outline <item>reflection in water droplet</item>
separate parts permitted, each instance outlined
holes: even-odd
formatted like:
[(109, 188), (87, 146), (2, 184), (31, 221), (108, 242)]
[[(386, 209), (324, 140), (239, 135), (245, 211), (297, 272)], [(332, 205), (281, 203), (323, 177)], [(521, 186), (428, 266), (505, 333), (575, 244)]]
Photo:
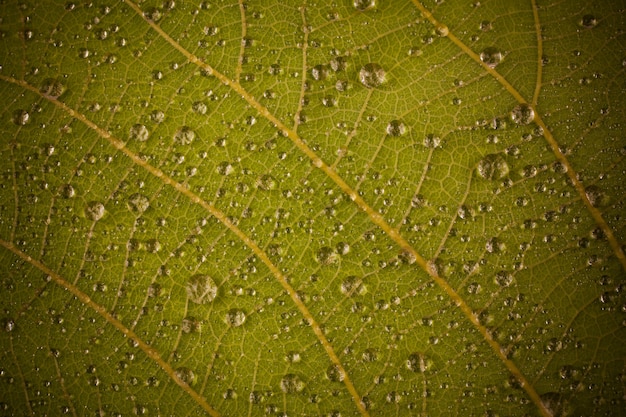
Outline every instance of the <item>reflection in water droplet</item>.
[(514, 107), (511, 112), (510, 115), (512, 121), (519, 125), (526, 125), (531, 123), (534, 119), (535, 114), (533, 108), (529, 105), (525, 103), (521, 103)]
[(511, 285), (513, 281), (513, 275), (505, 271), (500, 271), (495, 274), (494, 280), (496, 284), (503, 287), (507, 287)]
[(196, 135), (194, 131), (190, 127), (186, 126), (182, 126), (182, 127), (178, 129), (173, 138), (175, 143), (182, 145), (188, 145), (194, 140)]
[(585, 14), (579, 22), (579, 25), (585, 28), (589, 29), (593, 28), (597, 26), (598, 22), (597, 18), (593, 15), (589, 14)]
[(333, 249), (329, 247), (322, 247), (316, 252), (315, 257), (316, 261), (323, 265), (329, 265), (335, 263), (338, 259), (337, 253)]
[(142, 214), (149, 208), (150, 204), (149, 198), (142, 194), (134, 193), (129, 198), (127, 203), (127, 207), (133, 212), (138, 214)]
[(175, 370), (175, 372), (176, 376), (182, 381), (186, 383), (187, 385), (192, 386), (195, 384), (196, 380), (196, 376), (194, 372), (188, 368), (184, 367), (180, 367)]
[(353, 0), (353, 5), (357, 10), (362, 11), (373, 9), (376, 5), (376, 1), (374, 0)]
[(208, 110), (208, 108), (207, 104), (201, 101), (197, 101), (192, 104), (192, 110), (196, 113), (202, 115), (206, 114)]
[(14, 111), (12, 117), (12, 121), (15, 125), (22, 126), (26, 125), (30, 120), (30, 115), (27, 111), (22, 109), (19, 109)]
[(245, 322), (246, 318), (246, 314), (243, 310), (237, 309), (231, 309), (226, 313), (225, 320), (228, 325), (232, 327), (236, 327), (241, 326)]
[(148, 140), (149, 136), (149, 132), (146, 126), (142, 124), (134, 124), (130, 129), (129, 134), (129, 138), (132, 140), (136, 140), (142, 142), (144, 142)]
[(488, 67), (495, 68), (502, 60), (502, 54), (497, 48), (493, 47), (487, 47), (480, 53), (480, 57), (481, 61), (485, 63)]
[(189, 299), (191, 301), (198, 304), (205, 304), (214, 300), (218, 292), (218, 288), (213, 279), (207, 275), (198, 274), (191, 277), (186, 284), (186, 292)]
[(429, 369), (431, 365), (430, 360), (427, 359), (423, 353), (419, 352), (415, 352), (410, 354), (406, 362), (407, 368), (412, 371), (418, 373), (422, 373)]
[(296, 393), (302, 392), (305, 388), (305, 384), (300, 377), (294, 374), (287, 374), (282, 378), (280, 383), (280, 387), (283, 392), (287, 394)]
[(609, 205), (610, 198), (601, 188), (595, 185), (592, 185), (585, 188), (585, 193), (587, 198), (592, 206), (597, 207), (603, 207)]
[(331, 364), (327, 369), (326, 371), (326, 375), (329, 380), (335, 382), (341, 382), (345, 379), (345, 374), (341, 368), (336, 364)]
[(51, 98), (55, 99), (62, 95), (65, 91), (65, 86), (61, 82), (53, 78), (49, 78), (44, 80), (40, 88), (40, 92), (44, 95)]
[(509, 173), (509, 167), (502, 155), (498, 154), (489, 154), (479, 161), (477, 168), (477, 172), (479, 176), (485, 179), (490, 180), (495, 180), (503, 178)]
[(327, 78), (328, 74), (328, 68), (324, 65), (315, 65), (311, 70), (311, 74), (314, 80), (319, 81), (325, 80)]
[(202, 323), (196, 317), (190, 316), (188, 316), (182, 319), (181, 330), (185, 333), (189, 334), (190, 333), (195, 333), (200, 331), (201, 329)]
[(65, 185), (61, 187), (61, 191), (60, 193), (62, 197), (67, 199), (75, 197), (76, 193), (76, 191), (74, 187), (70, 184), (65, 184)]
[(340, 287), (341, 292), (345, 295), (349, 297), (357, 295), (362, 295), (366, 293), (367, 289), (363, 282), (362, 278), (355, 276), (347, 276), (343, 281)]
[(397, 120), (393, 120), (388, 123), (388, 124), (386, 128), (386, 133), (390, 136), (394, 136), (396, 137), (404, 135), (406, 132), (406, 127), (403, 122)]
[(377, 87), (383, 84), (386, 80), (386, 73), (384, 69), (378, 64), (374, 63), (368, 63), (362, 67), (359, 73), (359, 80), (364, 86), (368, 88), (372, 88)]
[(268, 174), (262, 176), (257, 180), (255, 184), (257, 188), (263, 191), (267, 191), (274, 190), (277, 188), (278, 184), (274, 177)]
[(95, 201), (92, 201), (86, 204), (84, 211), (85, 215), (89, 220), (96, 221), (103, 217), (105, 213), (105, 209), (104, 205), (100, 202)]

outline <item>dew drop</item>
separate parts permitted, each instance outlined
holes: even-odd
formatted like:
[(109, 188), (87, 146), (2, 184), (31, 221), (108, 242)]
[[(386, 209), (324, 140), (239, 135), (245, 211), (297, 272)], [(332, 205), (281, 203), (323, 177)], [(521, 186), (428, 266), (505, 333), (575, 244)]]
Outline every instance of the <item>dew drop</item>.
[(44, 80), (40, 88), (40, 92), (47, 97), (55, 99), (61, 96), (65, 91), (65, 86), (61, 82), (53, 78), (49, 78)]
[(597, 26), (598, 22), (597, 18), (593, 15), (591, 14), (587, 14), (583, 16), (579, 22), (579, 25), (585, 28), (589, 29), (593, 28)]
[(328, 75), (328, 68), (324, 65), (315, 65), (311, 70), (311, 74), (314, 80), (318, 81), (322, 81), (326, 79)]
[(353, 0), (353, 4), (354, 8), (360, 11), (364, 11), (372, 9), (376, 6), (376, 1), (374, 0)]
[(237, 309), (231, 309), (226, 313), (225, 320), (228, 325), (232, 327), (239, 327), (245, 322), (246, 318), (246, 314), (243, 310)]
[(340, 287), (341, 292), (346, 296), (351, 297), (357, 295), (362, 295), (366, 293), (367, 289), (363, 282), (362, 278), (355, 276), (347, 276), (343, 281)]
[(15, 321), (12, 319), (8, 318), (3, 321), (3, 327), (6, 332), (12, 332), (15, 328)]
[(406, 367), (410, 370), (417, 373), (422, 373), (426, 371), (426, 370), (430, 368), (431, 364), (430, 360), (427, 359), (423, 353), (417, 352), (413, 352), (415, 353), (410, 354), (406, 362)]
[(195, 384), (196, 380), (196, 376), (194, 372), (188, 368), (184, 367), (180, 367), (175, 370), (176, 377), (187, 384), (187, 385), (192, 386)]
[(105, 213), (105, 209), (104, 205), (100, 202), (95, 201), (92, 201), (86, 204), (84, 211), (85, 215), (89, 220), (96, 221), (103, 217)]
[(287, 394), (298, 393), (303, 391), (305, 387), (305, 383), (301, 379), (300, 377), (294, 374), (286, 374), (281, 380), (280, 387), (283, 392)]
[(599, 187), (595, 185), (591, 185), (585, 188), (585, 193), (587, 198), (592, 206), (597, 207), (602, 207), (607, 206), (610, 200), (609, 196)]
[(12, 121), (15, 125), (22, 126), (26, 125), (30, 120), (30, 115), (27, 111), (22, 109), (19, 109), (14, 111), (12, 117)]
[(329, 95), (322, 98), (322, 104), (326, 107), (333, 107), (337, 106), (337, 99), (333, 96)]
[(378, 87), (383, 84), (386, 80), (386, 73), (384, 69), (378, 64), (374, 63), (369, 63), (364, 65), (359, 72), (359, 80), (365, 87), (370, 88)]
[(149, 132), (146, 126), (142, 124), (134, 124), (130, 129), (129, 134), (129, 138), (132, 140), (136, 140), (142, 142), (144, 142), (148, 140), (149, 136)]
[(76, 196), (76, 191), (74, 187), (70, 184), (66, 184), (61, 187), (61, 191), (60, 193), (63, 198), (67, 199), (72, 198)]
[(365, 362), (374, 362), (378, 360), (378, 354), (375, 348), (368, 348), (363, 352), (362, 356), (362, 360)]
[(337, 56), (339, 57), (334, 57), (330, 62), (330, 66), (333, 71), (338, 72), (343, 71), (345, 70), (347, 66), (347, 62), (346, 58), (342, 56)]
[(208, 110), (208, 108), (207, 104), (202, 101), (197, 101), (192, 104), (192, 110), (196, 113), (202, 115), (206, 114)]
[(515, 123), (519, 125), (527, 125), (531, 123), (534, 119), (535, 115), (533, 108), (529, 105), (525, 103), (521, 103), (523, 104), (519, 104), (513, 108), (510, 114), (511, 120)]
[(502, 53), (497, 48), (493, 47), (487, 47), (480, 53), (480, 57), (481, 61), (485, 63), (488, 67), (495, 68), (502, 60)]
[(128, 209), (134, 213), (138, 214), (142, 214), (149, 208), (150, 204), (149, 198), (142, 194), (138, 193), (133, 193), (129, 198), (127, 204)]
[(206, 304), (214, 300), (218, 292), (218, 288), (213, 279), (207, 275), (198, 274), (191, 277), (186, 284), (186, 292), (189, 299), (191, 301), (198, 304)]
[(165, 113), (163, 111), (159, 110), (154, 110), (150, 115), (150, 117), (151, 121), (157, 124), (159, 124), (163, 122), (165, 117)]
[(186, 334), (199, 332), (201, 329), (202, 324), (201, 323), (196, 317), (190, 316), (186, 316), (188, 317), (183, 318), (181, 325), (181, 330)]
[(498, 271), (494, 277), (494, 282), (498, 285), (502, 287), (509, 287), (513, 282), (513, 275), (506, 271)]
[(273, 176), (272, 176), (268, 174), (262, 176), (257, 180), (255, 184), (256, 184), (257, 188), (263, 191), (269, 191), (274, 190), (277, 188), (278, 184), (276, 180)]
[(540, 396), (542, 402), (544, 406), (550, 413), (554, 417), (565, 417), (571, 415), (572, 409), (568, 401), (565, 400), (561, 394), (554, 392), (548, 392), (541, 395)]
[(326, 375), (329, 380), (333, 382), (341, 382), (345, 379), (345, 374), (343, 370), (336, 364), (332, 364), (327, 368), (326, 373)]
[(509, 167), (502, 155), (498, 154), (489, 154), (479, 161), (477, 168), (477, 172), (479, 176), (487, 180), (495, 180), (503, 178), (509, 173)]
[(174, 142), (181, 145), (187, 145), (191, 143), (195, 138), (196, 134), (194, 130), (187, 126), (183, 126), (177, 130), (177, 131), (174, 135)]
[(225, 162), (221, 162), (217, 167), (216, 170), (218, 174), (226, 176), (232, 174), (235, 170), (233, 166), (229, 163), (224, 161)]
[(338, 256), (336, 252), (331, 248), (326, 246), (321, 248), (316, 252), (315, 257), (316, 261), (323, 265), (329, 265), (334, 263), (338, 261)]
[(386, 130), (387, 135), (397, 137), (401, 136), (405, 134), (407, 129), (404, 123), (400, 121), (396, 120), (393, 120), (388, 123)]

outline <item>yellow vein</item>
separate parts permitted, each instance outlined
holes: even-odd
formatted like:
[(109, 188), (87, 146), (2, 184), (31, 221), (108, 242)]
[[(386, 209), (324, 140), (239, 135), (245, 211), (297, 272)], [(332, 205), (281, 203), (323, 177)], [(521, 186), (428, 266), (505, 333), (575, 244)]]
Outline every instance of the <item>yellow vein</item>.
[[(542, 128), (544, 137), (550, 146), (557, 160), (567, 168), (567, 175), (596, 223), (603, 231), (615, 255), (621, 264), (623, 269), (626, 271), (626, 256), (619, 241), (618, 241), (613, 232), (604, 219), (601, 212), (591, 204), (586, 194), (584, 186), (577, 177), (577, 173), (573, 168), (569, 161), (561, 151), (558, 143), (549, 129), (537, 111), (533, 108), (535, 116), (534, 121), (538, 126)], [(528, 104), (527, 100), (500, 74), (481, 60), (479, 56), (466, 45), (458, 38), (451, 33), (446, 36), (465, 53), (480, 65), (487, 72), (491, 75), (521, 104)], [(438, 27), (443, 27), (424, 6), (417, 0), (412, 0), (423, 15), (430, 20), (432, 24)]]
[[(20, 86), (35, 93), (48, 100), (66, 112), (72, 117), (79, 120), (93, 130), (104, 139), (138, 165), (163, 182), (172, 187), (181, 194), (186, 196), (189, 200), (205, 209), (247, 245), (252, 251), (269, 269), (289, 295), (294, 303), (310, 325), (331, 360), (341, 371), (345, 375), (344, 382), (362, 416), (369, 416), (359, 395), (340, 361), (316, 320), (302, 302), (293, 287), (288, 283), (287, 279), (261, 248), (240, 229), (229, 220), (225, 214), (201, 198), (183, 184), (179, 183), (167, 175), (161, 170), (151, 165), (126, 147), (123, 141), (115, 137), (88, 119), (81, 113), (75, 111), (60, 101), (44, 95), (37, 89), (23, 81), (0, 75), (0, 79)], [(195, 391), (191, 390), (197, 397), (201, 398)], [(124, 328), (127, 332), (131, 330)]]
[(20, 366), (20, 363), (15, 353), (13, 341), (13, 337), (12, 334), (9, 338), (10, 350), (11, 355), (15, 364), (17, 368), (18, 373), (21, 377), (22, 381), (21, 387), (24, 393), (26, 407), (28, 411), (31, 416), (35, 416), (34, 412), (31, 405), (31, 401), (29, 397), (28, 391), (25, 380), (24, 375)]
[(531, 0), (535, 29), (537, 40), (537, 66), (536, 83), (532, 101), (532, 105), (533, 107), (537, 106), (538, 101), (542, 85), (543, 57), (543, 44), (542, 31), (540, 22), (538, 9), (536, 4), (536, 0)]
[(209, 405), (207, 401), (176, 375), (176, 371), (171, 366), (171, 365), (162, 359), (157, 350), (150, 346), (145, 342), (134, 332), (127, 327), (110, 313), (108, 312), (106, 308), (95, 302), (85, 293), (80, 290), (77, 286), (67, 281), (54, 271), (44, 264), (23, 252), (12, 243), (0, 239), (0, 245), (4, 247), (28, 263), (36, 267), (50, 277), (57, 284), (67, 290), (85, 305), (89, 307), (95, 311), (109, 323), (119, 330), (126, 337), (136, 342), (138, 347), (164, 371), (206, 411), (213, 417), (218, 417), (221, 415)]
[(242, 0), (239, 0), (239, 7), (241, 18), (241, 26), (242, 24), (241, 33), (241, 37), (240, 50), (237, 63), (235, 74), (235, 80), (239, 81), (242, 70), (242, 66), (244, 61), (244, 51), (246, 46), (245, 44), (247, 33), (247, 29), (245, 9), (245, 5)]

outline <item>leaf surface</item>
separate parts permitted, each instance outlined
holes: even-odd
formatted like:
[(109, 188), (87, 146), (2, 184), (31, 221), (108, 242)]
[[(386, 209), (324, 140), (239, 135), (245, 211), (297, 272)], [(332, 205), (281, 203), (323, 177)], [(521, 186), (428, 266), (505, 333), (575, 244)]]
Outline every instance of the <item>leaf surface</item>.
[(306, 2), (127, 2), (1, 4), (0, 90), (5, 104), (1, 112), (0, 255), (2, 259), (1, 407), (3, 415), (449, 415), (617, 415), (624, 406), (625, 333), (624, 172), (626, 168), (624, 2), (456, 2), (344, 1), (330, 4)]

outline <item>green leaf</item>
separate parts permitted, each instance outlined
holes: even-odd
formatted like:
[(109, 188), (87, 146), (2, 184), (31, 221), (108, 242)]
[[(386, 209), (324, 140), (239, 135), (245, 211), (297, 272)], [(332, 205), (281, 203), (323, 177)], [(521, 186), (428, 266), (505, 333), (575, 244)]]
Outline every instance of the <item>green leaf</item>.
[(0, 193), (1, 320), (0, 405), (3, 415), (289, 415), (296, 416), (487, 415), (618, 415), (623, 408), (626, 352), (624, 278), (626, 131), (624, 2), (401, 1), (279, 2), (127, 2), (6, 2), (0, 5), (1, 182)]

